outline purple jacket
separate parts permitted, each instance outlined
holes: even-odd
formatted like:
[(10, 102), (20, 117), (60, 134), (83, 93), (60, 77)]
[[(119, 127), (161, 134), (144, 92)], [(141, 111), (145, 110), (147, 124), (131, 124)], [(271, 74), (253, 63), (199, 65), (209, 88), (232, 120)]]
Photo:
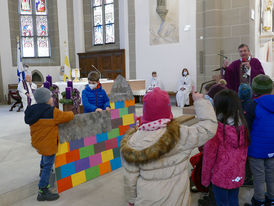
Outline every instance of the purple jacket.
[[(227, 82), (227, 88), (228, 88), (235, 91), (236, 92), (238, 92), (238, 89), (240, 85), (240, 74), (241, 60), (237, 60), (233, 62), (229, 65), (229, 66), (225, 71), (225, 79)], [(257, 58), (251, 58), (250, 62), (251, 68), (251, 84), (253, 79), (254, 78), (260, 74), (265, 74), (264, 71), (264, 70), (260, 62)]]
[(228, 189), (232, 189), (239, 188), (243, 184), (245, 177), (245, 166), (247, 157), (248, 145), (245, 136), (245, 131), (244, 126), (240, 126), (240, 141), (238, 141), (238, 137), (237, 132), (235, 127), (227, 125), (225, 127), (225, 138), (223, 132), (223, 124), (219, 122), (217, 132), (214, 138), (208, 141), (204, 146), (204, 151), (202, 171), (202, 184), (205, 186), (209, 186), (210, 182), (215, 185), (221, 188)]

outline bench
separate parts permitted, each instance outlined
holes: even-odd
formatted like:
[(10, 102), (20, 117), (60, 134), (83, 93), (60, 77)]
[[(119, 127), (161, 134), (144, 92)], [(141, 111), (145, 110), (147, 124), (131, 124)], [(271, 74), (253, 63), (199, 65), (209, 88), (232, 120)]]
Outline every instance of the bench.
[[(188, 106), (192, 106), (194, 102), (192, 97), (192, 93), (190, 93), (189, 96), (189, 101), (190, 105)], [(178, 93), (171, 91), (167, 91), (167, 92), (169, 96), (176, 97), (176, 94)], [(176, 105), (177, 107), (177, 102)]]

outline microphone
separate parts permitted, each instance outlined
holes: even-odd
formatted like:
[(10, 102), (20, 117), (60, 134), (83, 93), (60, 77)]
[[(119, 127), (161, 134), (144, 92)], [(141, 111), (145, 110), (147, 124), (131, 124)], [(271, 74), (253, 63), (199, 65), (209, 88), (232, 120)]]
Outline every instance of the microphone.
[(241, 61), (243, 62), (247, 62), (247, 59), (246, 58), (242, 58)]
[[(245, 79), (247, 76), (247, 74), (246, 74), (249, 69), (246, 65), (242, 65), (242, 69), (245, 74), (244, 75)], [(248, 62), (248, 60), (247, 59), (243, 57), (241, 60), (243, 64), (243, 62)]]
[(225, 58), (226, 59), (228, 59), (228, 57), (222, 54), (216, 54), (218, 55)]
[(101, 72), (93, 65), (91, 65), (99, 74), (100, 76), (100, 80), (101, 78)]

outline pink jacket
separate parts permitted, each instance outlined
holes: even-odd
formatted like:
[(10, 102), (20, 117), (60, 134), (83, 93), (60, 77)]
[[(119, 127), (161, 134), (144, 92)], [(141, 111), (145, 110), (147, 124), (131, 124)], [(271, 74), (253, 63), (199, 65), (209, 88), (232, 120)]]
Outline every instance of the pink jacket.
[(240, 140), (238, 143), (238, 137), (237, 132), (235, 127), (227, 125), (225, 127), (225, 138), (223, 132), (223, 124), (219, 122), (217, 132), (214, 138), (210, 140), (206, 143), (204, 147), (204, 151), (202, 171), (202, 184), (205, 186), (209, 186), (210, 182), (215, 185), (222, 188), (227, 189), (232, 189), (239, 188), (243, 184), (245, 177), (245, 166), (247, 157), (248, 145), (247, 141), (245, 141), (245, 131), (244, 126), (240, 126)]

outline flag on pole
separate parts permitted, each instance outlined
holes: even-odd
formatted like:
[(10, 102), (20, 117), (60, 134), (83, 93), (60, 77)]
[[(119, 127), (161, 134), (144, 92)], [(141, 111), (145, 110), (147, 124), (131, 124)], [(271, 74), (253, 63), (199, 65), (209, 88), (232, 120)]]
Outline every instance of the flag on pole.
[(17, 36), (17, 70), (18, 82), (22, 81), (20, 80), (25, 80), (25, 74), (22, 61), (21, 54), (21, 50), (19, 36)]
[(66, 40), (64, 43), (64, 51), (65, 55), (64, 66), (64, 81), (65, 83), (67, 79), (70, 80), (71, 80), (71, 76), (72, 76), (70, 64), (69, 59), (68, 46)]

